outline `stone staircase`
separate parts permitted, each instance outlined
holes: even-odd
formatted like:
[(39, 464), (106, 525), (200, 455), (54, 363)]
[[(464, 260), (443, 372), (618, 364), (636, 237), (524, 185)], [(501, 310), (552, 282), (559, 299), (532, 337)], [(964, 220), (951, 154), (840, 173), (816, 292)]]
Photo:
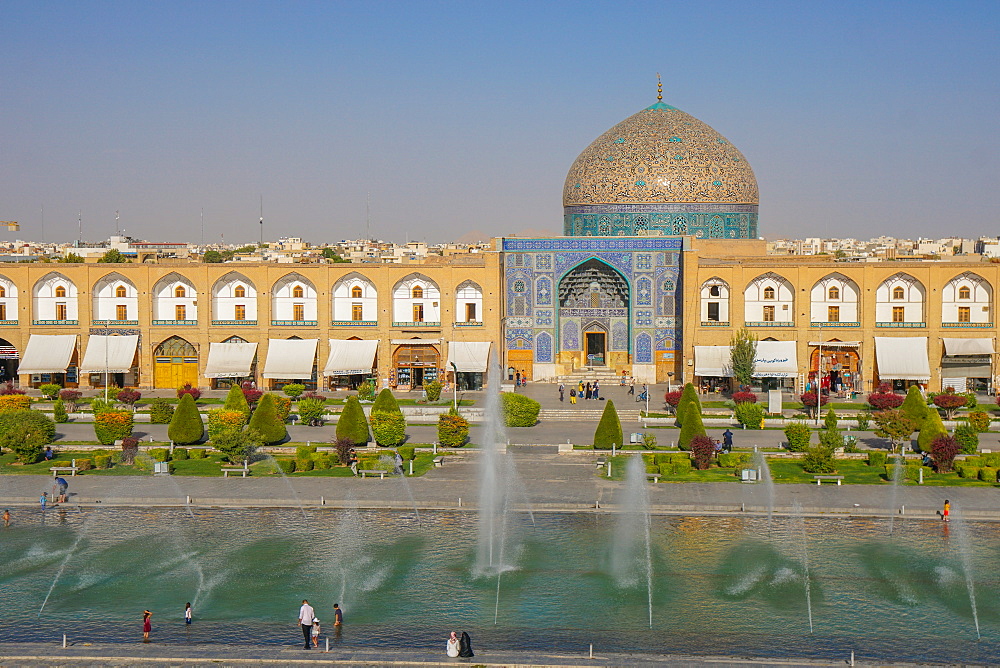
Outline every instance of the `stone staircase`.
[(556, 382), (561, 382), (567, 384), (567, 389), (573, 383), (598, 381), (602, 387), (608, 387), (620, 384), (620, 373), (616, 374), (614, 370), (605, 366), (600, 366), (596, 367), (582, 367), (575, 369), (569, 374), (557, 377)]
[[(579, 403), (575, 406), (569, 404), (567, 396), (565, 408), (541, 408), (538, 419), (540, 423), (559, 422), (597, 423), (604, 411), (604, 402), (597, 402), (601, 406), (593, 408), (581, 407)], [(640, 422), (640, 409), (621, 408), (616, 405), (621, 422)]]

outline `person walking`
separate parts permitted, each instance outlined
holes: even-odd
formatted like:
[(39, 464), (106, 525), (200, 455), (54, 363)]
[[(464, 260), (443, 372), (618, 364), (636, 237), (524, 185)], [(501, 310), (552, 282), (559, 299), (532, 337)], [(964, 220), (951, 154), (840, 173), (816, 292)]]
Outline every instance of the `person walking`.
[(321, 631), (320, 620), (317, 618), (313, 618), (312, 623), (312, 627), (311, 632), (313, 647), (318, 649), (319, 643), (319, 636)]
[(564, 402), (564, 397), (565, 387), (563, 383), (560, 383), (559, 387), (558, 388), (559, 395), (559, 399), (561, 403)]
[(592, 396), (594, 400), (599, 400), (599, 381), (595, 380), (592, 389)]
[(520, 387), (521, 383), (521, 372), (517, 371), (515, 375), (515, 385), (516, 387)]
[(311, 649), (311, 636), (313, 620), (316, 616), (313, 608), (308, 602), (308, 600), (304, 599), (300, 608), (298, 619), (304, 639), (304, 649)]
[(575, 388), (571, 388), (570, 391), (570, 404), (574, 406), (577, 402), (577, 392)]
[(627, 372), (623, 368), (621, 376), (620, 385), (622, 387), (626, 386), (627, 380)]
[(581, 379), (578, 384), (577, 393), (579, 397), (583, 397), (584, 393), (584, 383)]
[(186, 625), (190, 625), (192, 623), (192, 619), (193, 611), (190, 602), (187, 602), (185, 607), (184, 616)]
[(948, 522), (950, 521), (949, 516), (950, 518), (950, 500), (946, 499), (943, 508), (941, 516), (943, 521)]
[(148, 643), (151, 631), (151, 618), (152, 612), (148, 610), (144, 610), (143, 617), (143, 641)]
[(339, 606), (336, 602), (333, 607), (334, 609), (334, 627), (341, 627), (343, 623), (343, 613)]
[(46, 510), (46, 506), (48, 501), (48, 493), (44, 491), (39, 499), (41, 509), (43, 512)]
[(355, 449), (351, 448), (349, 452), (349, 456), (348, 463), (350, 469), (355, 477), (359, 476), (358, 475), (358, 470), (359, 460), (356, 453)]
[(630, 396), (634, 395), (635, 387), (635, 381), (634, 377), (630, 377), (629, 380), (628, 384), (629, 388), (628, 393)]
[(733, 432), (727, 428), (723, 434), (723, 450), (727, 452), (731, 452), (733, 445)]

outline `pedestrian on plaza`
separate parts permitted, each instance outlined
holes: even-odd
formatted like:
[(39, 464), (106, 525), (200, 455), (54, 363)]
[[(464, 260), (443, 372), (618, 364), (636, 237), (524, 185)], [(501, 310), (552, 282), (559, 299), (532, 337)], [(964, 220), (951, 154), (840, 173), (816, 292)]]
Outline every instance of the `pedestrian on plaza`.
[(319, 639), (319, 635), (321, 631), (320, 620), (317, 618), (313, 618), (312, 623), (312, 627), (311, 632), (313, 647), (318, 648)]
[(63, 477), (57, 477), (54, 482), (53, 489), (53, 494), (56, 498), (56, 503), (65, 503), (67, 499), (68, 484)]
[(187, 602), (185, 607), (184, 616), (186, 625), (190, 625), (192, 622), (193, 611), (190, 602)]
[(41, 509), (43, 512), (46, 510), (46, 506), (48, 501), (48, 493), (44, 491), (39, 499)]
[(149, 638), (151, 631), (151, 617), (152, 613), (148, 610), (144, 610), (143, 617), (143, 642), (149, 642)]
[(313, 607), (304, 599), (300, 608), (298, 619), (304, 639), (304, 649), (311, 649), (311, 636), (313, 620), (316, 616)]
[(951, 520), (949, 519), (950, 513), (950, 500), (946, 499), (944, 503), (943, 509), (941, 515), (943, 521), (948, 522)]
[(626, 370), (622, 370), (621, 378), (620, 382), (620, 386), (624, 387), (626, 385), (627, 381), (627, 374)]
[(337, 627), (341, 627), (343, 623), (343, 613), (339, 606), (336, 602), (333, 607), (334, 609), (334, 619), (335, 617), (334, 626)]
[(521, 372), (517, 371), (515, 375), (515, 386), (518, 387), (521, 385)]
[(635, 381), (634, 377), (630, 377), (628, 382), (629, 388), (628, 393), (630, 396), (634, 395), (635, 385)]
[(522, 370), (521, 373), (521, 383), (522, 387), (526, 386), (527, 382), (527, 376), (524, 370)]
[(577, 402), (577, 392), (575, 388), (571, 388), (570, 391), (570, 404), (574, 406)]
[(349, 457), (348, 464), (350, 469), (355, 477), (359, 476), (358, 475), (358, 467), (359, 461), (355, 449), (351, 448), (349, 452)]
[(723, 434), (723, 450), (727, 452), (731, 452), (733, 445), (733, 432), (727, 428)]
[(446, 656), (453, 658), (459, 657), (460, 647), (460, 642), (456, 632), (452, 631), (446, 645)]
[(587, 382), (585, 386), (585, 399), (589, 401), (592, 397), (592, 387), (590, 383), (591, 382)]
[(592, 391), (592, 396), (594, 400), (599, 400), (599, 383), (596, 379), (593, 384)]
[(560, 383), (558, 390), (559, 394), (559, 398), (560, 402), (564, 402), (564, 396), (565, 388), (563, 383)]

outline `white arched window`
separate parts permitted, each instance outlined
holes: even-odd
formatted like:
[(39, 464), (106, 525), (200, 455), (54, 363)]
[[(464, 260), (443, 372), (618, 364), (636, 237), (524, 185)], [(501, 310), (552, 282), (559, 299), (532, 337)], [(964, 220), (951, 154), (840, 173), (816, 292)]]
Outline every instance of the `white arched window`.
[(19, 319), (18, 312), (18, 292), (16, 287), (12, 281), (4, 276), (0, 276), (0, 322), (15, 322)]
[(138, 292), (134, 284), (119, 273), (113, 273), (99, 279), (93, 287), (93, 321), (138, 322)]
[(192, 282), (173, 271), (155, 283), (152, 292), (152, 308), (154, 321), (197, 321), (197, 292)]
[(708, 280), (702, 284), (700, 292), (700, 318), (702, 322), (729, 322), (729, 309), (730, 287), (726, 281), (716, 277)]
[(212, 321), (257, 322), (257, 295), (255, 287), (246, 277), (236, 272), (230, 272), (216, 281), (212, 289)]
[(333, 287), (332, 295), (333, 321), (368, 322), (375, 322), (378, 318), (377, 292), (373, 283), (366, 277), (356, 272), (352, 272), (337, 280)]
[(857, 284), (849, 278), (839, 273), (834, 273), (823, 278), (812, 286), (810, 296), (810, 321), (824, 323), (859, 323), (859, 300), (860, 290)]
[(792, 285), (784, 278), (772, 272), (768, 272), (754, 279), (747, 287), (744, 294), (745, 308), (745, 318), (748, 323), (759, 324), (774, 323), (785, 323), (793, 321), (793, 313), (794, 295)]
[(414, 273), (397, 282), (393, 290), (393, 322), (421, 323), (440, 323), (440, 292), (436, 283), (422, 274)]
[(74, 283), (64, 276), (56, 272), (48, 274), (34, 284), (32, 291), (32, 303), (33, 319), (37, 321), (69, 321), (76, 322), (78, 318), (77, 289)]
[(471, 280), (467, 280), (459, 285), (456, 291), (455, 321), (459, 322), (481, 322), (483, 319), (483, 295), (481, 287)]
[(942, 291), (942, 322), (952, 324), (983, 324), (992, 322), (992, 287), (987, 281), (977, 274), (970, 272), (966, 272), (955, 277), (945, 285)]
[(284, 322), (308, 322), (313, 324), (317, 323), (317, 293), (313, 284), (300, 274), (294, 273), (285, 276), (278, 280), (272, 288), (272, 320)]
[(912, 325), (924, 322), (924, 311), (925, 289), (921, 282), (907, 273), (898, 273), (884, 280), (876, 290), (876, 321), (879, 326), (904, 326), (903, 322)]

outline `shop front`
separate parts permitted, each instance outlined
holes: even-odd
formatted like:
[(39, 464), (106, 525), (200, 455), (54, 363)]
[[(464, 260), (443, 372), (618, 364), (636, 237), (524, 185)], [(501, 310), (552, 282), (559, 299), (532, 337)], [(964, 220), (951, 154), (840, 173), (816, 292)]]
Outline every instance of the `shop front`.
[(994, 343), (992, 338), (943, 338), (944, 353), (941, 362), (942, 391), (950, 387), (957, 392), (971, 391), (983, 394), (993, 394), (992, 376), (992, 361), (994, 353)]
[(269, 339), (263, 374), (264, 379), (270, 379), (270, 389), (277, 390), (289, 384), (301, 384), (309, 391), (314, 391), (317, 387), (317, 371), (316, 354), (318, 339)]
[(437, 340), (432, 343), (425, 339), (413, 339), (400, 342), (392, 341), (395, 346), (392, 358), (392, 368), (389, 379), (390, 386), (401, 391), (407, 391), (423, 387), (439, 377), (440, 353), (438, 347), (441, 341)]
[(329, 339), (330, 352), (322, 375), (328, 379), (328, 386), (331, 390), (342, 389), (356, 390), (365, 380), (376, 379), (378, 340), (363, 340), (357, 339), (341, 340)]
[(44, 384), (55, 383), (67, 388), (79, 386), (77, 335), (42, 335), (32, 334), (29, 340), (17, 371), (18, 375), (26, 374), (31, 387), (36, 388)]
[(797, 345), (796, 341), (785, 341), (763, 340), (757, 342), (757, 351), (755, 356), (753, 377), (755, 381), (755, 389), (764, 392), (777, 389), (788, 390), (794, 392), (796, 379), (798, 378)]
[(905, 393), (911, 385), (916, 384), (925, 389), (930, 379), (930, 368), (926, 337), (901, 337), (875, 337), (876, 359), (876, 381), (871, 389), (873, 390), (883, 383), (889, 383), (895, 392)]
[(717, 393), (731, 390), (732, 379), (730, 346), (694, 346), (694, 354), (695, 374), (696, 378), (695, 383), (701, 393)]
[(861, 360), (859, 352), (861, 343), (857, 341), (843, 341), (834, 340), (822, 342), (810, 342), (810, 365), (808, 379), (811, 387), (815, 387), (819, 378), (819, 384), (824, 391), (834, 394), (862, 392)]
[(454, 342), (449, 342), (448, 363), (449, 380), (454, 383), (459, 391), (474, 391), (481, 390), (485, 384), (491, 346), (490, 342)]
[(209, 353), (204, 376), (211, 379), (213, 389), (222, 389), (248, 381), (254, 382), (255, 378), (256, 354), (258, 344), (248, 342), (231, 337), (228, 341), (217, 343), (211, 343), (209, 347)]
[(80, 370), (80, 374), (89, 374), (89, 383), (91, 387), (102, 388), (108, 385), (121, 388), (139, 386), (138, 361), (138, 349), (139, 335), (101, 335), (89, 336)]

